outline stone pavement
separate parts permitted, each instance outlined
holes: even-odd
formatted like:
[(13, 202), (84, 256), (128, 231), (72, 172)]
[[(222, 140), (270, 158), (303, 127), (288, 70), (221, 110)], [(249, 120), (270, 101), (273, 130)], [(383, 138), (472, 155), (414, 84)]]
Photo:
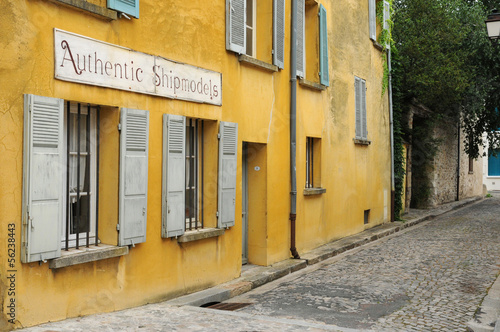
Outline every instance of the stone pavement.
[[(222, 331), (313, 331), (334, 330), (349, 331), (362, 329), (379, 330), (465, 330), (465, 323), (471, 320), (475, 311), (499, 272), (500, 235), (500, 198), (494, 197), (441, 217), (437, 220), (418, 227), (407, 228), (476, 200), (472, 199), (451, 203), (432, 210), (412, 210), (406, 222), (390, 223), (323, 246), (303, 255), (301, 260), (288, 260), (269, 267), (246, 267), (238, 279), (216, 287), (167, 302), (149, 305), (117, 312), (90, 316), (41, 325), (24, 331)], [(189, 306), (229, 300), (239, 302), (248, 301), (256, 303), (235, 313)], [(268, 283), (268, 284), (240, 297), (236, 296)], [(367, 246), (360, 245), (384, 238)], [(350, 249), (354, 250), (338, 255)]]

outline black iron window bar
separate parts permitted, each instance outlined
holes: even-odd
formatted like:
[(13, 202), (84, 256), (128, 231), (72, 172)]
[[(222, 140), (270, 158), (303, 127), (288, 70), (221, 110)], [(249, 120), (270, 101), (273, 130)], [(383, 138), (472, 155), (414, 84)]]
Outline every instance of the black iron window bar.
[[(74, 140), (76, 147), (76, 151), (72, 151), (71, 140), (73, 134), (72, 129), (72, 123), (71, 102), (67, 101), (67, 127), (66, 184), (67, 210), (66, 217), (65, 250), (69, 250), (70, 235), (75, 233), (76, 241), (76, 249), (79, 249), (80, 243), (80, 234), (85, 232), (85, 246), (90, 247), (91, 211), (91, 195), (95, 194), (96, 207), (95, 208), (95, 245), (98, 246), (98, 215), (99, 171), (96, 172), (96, 189), (95, 193), (91, 193), (91, 160), (92, 156), (90, 147), (91, 141), (91, 108), (90, 104), (86, 104), (87, 110), (85, 120), (82, 120), (82, 103), (77, 103), (76, 126), (76, 140)], [(96, 113), (96, 142), (97, 140), (95, 155), (97, 165), (99, 165), (99, 128), (100, 110), (97, 106)], [(83, 156), (85, 159), (85, 170), (83, 188), (81, 188), (81, 161)], [(82, 145), (82, 124), (85, 123), (85, 145), (85, 151), (81, 151)], [(76, 180), (76, 188), (71, 188), (70, 181), (72, 175)], [(74, 170), (70, 162), (76, 158), (76, 174), (71, 174)]]
[(185, 197), (186, 211), (186, 230), (195, 230), (204, 227), (203, 214), (203, 206), (204, 202), (203, 198), (204, 154), (204, 125), (203, 120), (195, 119), (188, 119), (186, 129), (186, 171), (185, 175), (186, 179), (186, 193)]

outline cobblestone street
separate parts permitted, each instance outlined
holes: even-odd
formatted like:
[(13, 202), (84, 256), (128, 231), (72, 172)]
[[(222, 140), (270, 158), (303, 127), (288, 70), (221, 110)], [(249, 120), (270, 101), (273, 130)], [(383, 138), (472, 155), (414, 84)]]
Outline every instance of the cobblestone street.
[(231, 301), (238, 302), (252, 301), (256, 303), (240, 311), (247, 313), (317, 321), (344, 327), (360, 329), (410, 331), (450, 330), (463, 331), (500, 270), (500, 207), (498, 198), (490, 198), (479, 203), (448, 214), (428, 223), (411, 229), (404, 233), (375, 243), (326, 264), (314, 271), (283, 283), (272, 289), (258, 289)]
[(225, 302), (253, 303), (242, 309), (233, 312), (188, 306), (178, 306), (164, 302), (116, 312), (71, 319), (26, 329), (33, 332), (58, 331), (342, 331), (466, 331), (466, 325), (472, 318), (500, 271), (500, 196), (495, 196), (412, 227), (305, 268)]

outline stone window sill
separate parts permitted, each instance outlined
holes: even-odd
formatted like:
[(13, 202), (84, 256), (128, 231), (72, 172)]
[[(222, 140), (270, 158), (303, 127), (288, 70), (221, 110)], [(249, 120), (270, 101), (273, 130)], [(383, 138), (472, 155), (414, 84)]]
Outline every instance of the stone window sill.
[(303, 86), (310, 89), (318, 91), (322, 91), (326, 89), (326, 86), (323, 85), (315, 82), (309, 81), (305, 79), (299, 79), (299, 85)]
[(59, 258), (53, 259), (49, 261), (49, 268), (56, 269), (100, 260), (127, 255), (129, 251), (128, 246), (120, 247), (110, 245), (102, 244), (98, 245), (100, 246), (81, 247), (78, 249), (71, 249), (68, 251), (62, 250), (62, 256)]
[(61, 4), (73, 8), (79, 9), (89, 13), (97, 17), (107, 20), (111, 21), (112, 20), (117, 20), (118, 16), (117, 12), (104, 7), (99, 6), (88, 2), (85, 0), (48, 0), (54, 3)]
[(206, 239), (223, 235), (225, 231), (224, 229), (214, 228), (205, 228), (207, 229), (202, 229), (190, 231), (185, 232), (183, 235), (178, 237), (177, 240), (180, 243), (184, 243)]
[(371, 144), (371, 141), (366, 139), (360, 139), (354, 138), (353, 140), (355, 144), (360, 145), (365, 145), (367, 146)]
[(322, 188), (318, 187), (320, 188), (305, 188), (303, 193), (305, 197), (306, 196), (319, 195), (325, 193), (326, 193), (326, 188)]
[(372, 40), (372, 42), (375, 48), (382, 52), (385, 50), (385, 47), (377, 42), (378, 41)]
[(266, 62), (259, 60), (244, 54), (240, 54), (238, 58), (239, 62), (241, 62), (250, 66), (251, 66), (271, 72), (278, 72), (278, 66), (266, 63)]

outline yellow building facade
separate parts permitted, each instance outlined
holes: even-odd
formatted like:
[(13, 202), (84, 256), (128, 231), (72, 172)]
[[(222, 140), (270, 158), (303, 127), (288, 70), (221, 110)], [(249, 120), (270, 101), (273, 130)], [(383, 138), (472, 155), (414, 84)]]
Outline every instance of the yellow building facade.
[(297, 0), (297, 75), (290, 74), (292, 0), (161, 1), (145, 0), (6, 0), (2, 2), (0, 78), (2, 92), (0, 96), (0, 252), (1, 296), (3, 307), (0, 329), (12, 329), (89, 314), (112, 311), (165, 300), (238, 278), (243, 263), (269, 265), (290, 258), (291, 227), (290, 222), (290, 138), (291, 78), (297, 76), (296, 158), (297, 191), (296, 246), (299, 255), (330, 241), (391, 221), (391, 164), (389, 97), (382, 89), (385, 49), (374, 40), (375, 0)]

